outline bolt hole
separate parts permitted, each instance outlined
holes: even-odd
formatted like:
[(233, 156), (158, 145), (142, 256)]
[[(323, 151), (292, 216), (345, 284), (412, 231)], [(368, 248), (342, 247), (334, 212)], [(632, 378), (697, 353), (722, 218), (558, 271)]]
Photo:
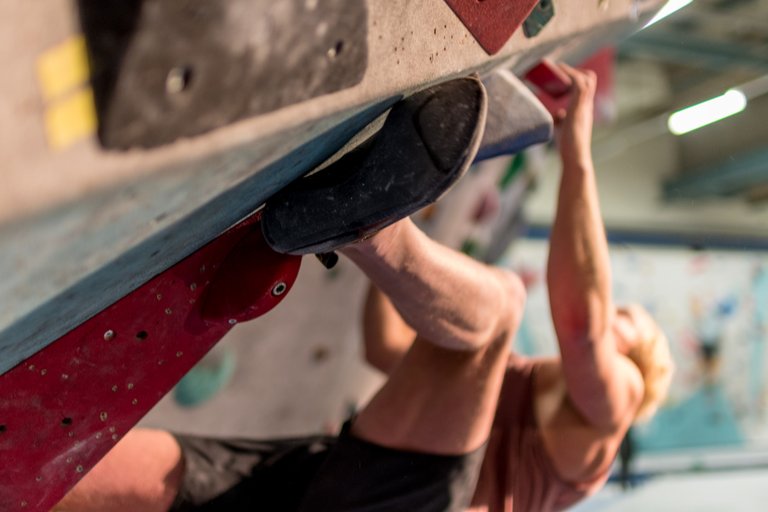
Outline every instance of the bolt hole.
[(194, 75), (192, 68), (189, 66), (178, 66), (171, 69), (168, 74), (166, 80), (166, 92), (169, 94), (179, 94), (186, 91), (190, 88)]
[(143, 330), (138, 332), (137, 332), (135, 336), (137, 340), (142, 341), (146, 340), (148, 337), (149, 336), (147, 332)]
[(317, 363), (320, 363), (328, 359), (330, 352), (328, 348), (324, 346), (318, 346), (313, 350), (312, 355), (312, 360)]
[(339, 39), (333, 47), (329, 49), (327, 53), (329, 58), (333, 59), (337, 57), (343, 51), (344, 47), (344, 41)]
[(73, 422), (72, 418), (68, 417), (66, 417), (62, 419), (61, 424), (65, 427), (70, 426), (74, 423)]

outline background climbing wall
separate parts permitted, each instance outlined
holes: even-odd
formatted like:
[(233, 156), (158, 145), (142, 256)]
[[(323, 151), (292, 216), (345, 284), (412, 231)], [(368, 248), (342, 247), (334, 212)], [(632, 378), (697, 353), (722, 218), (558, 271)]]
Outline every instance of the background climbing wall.
[[(610, 249), (613, 269), (613, 292), (617, 303), (638, 302), (652, 313), (669, 338), (677, 369), (669, 399), (664, 408), (650, 424), (637, 429), (638, 441), (642, 450), (653, 451), (710, 446), (768, 445), (768, 355), (764, 349), (768, 338), (768, 254), (757, 252), (696, 251), (684, 248), (614, 245)], [(548, 247), (544, 240), (522, 240), (505, 256), (504, 264), (529, 276), (531, 285), (524, 324), (517, 342), (518, 350), (528, 354), (554, 354), (556, 347), (546, 292), (544, 268)]]

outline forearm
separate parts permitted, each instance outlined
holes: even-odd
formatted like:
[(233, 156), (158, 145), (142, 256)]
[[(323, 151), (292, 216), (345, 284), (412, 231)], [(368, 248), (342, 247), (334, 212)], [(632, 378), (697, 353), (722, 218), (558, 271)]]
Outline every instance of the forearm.
[(553, 319), (556, 329), (571, 338), (598, 339), (602, 338), (609, 325), (613, 307), (611, 299), (611, 274), (607, 243), (599, 206), (593, 166), (587, 158), (574, 163), (565, 161), (561, 179), (557, 209), (551, 235), (547, 276)]
[[(503, 271), (486, 266), (464, 255), (446, 248), (430, 240), (409, 219), (393, 226), (401, 231), (397, 237), (376, 237), (364, 244), (357, 244), (343, 250), (368, 276), (377, 287), (387, 295), (403, 320), (421, 336), (445, 347), (458, 350), (476, 350), (507, 327), (506, 322), (511, 316), (511, 309), (519, 292), (513, 279)], [(392, 246), (382, 245), (380, 241), (396, 239), (398, 244)], [(372, 251), (377, 257), (370, 257)]]

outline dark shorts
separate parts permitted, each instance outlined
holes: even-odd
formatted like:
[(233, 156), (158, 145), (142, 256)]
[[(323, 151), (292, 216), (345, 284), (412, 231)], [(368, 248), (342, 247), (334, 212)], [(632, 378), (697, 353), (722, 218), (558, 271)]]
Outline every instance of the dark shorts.
[(349, 434), (346, 426), (339, 437), (322, 436), (272, 441), (222, 440), (176, 435), (186, 463), (185, 474), (177, 500), (171, 510), (175, 512), (199, 511), (236, 512), (364, 512), (457, 512), (465, 510), (473, 495), (484, 453), (484, 448), (463, 456), (444, 456), (394, 450), (363, 441)]

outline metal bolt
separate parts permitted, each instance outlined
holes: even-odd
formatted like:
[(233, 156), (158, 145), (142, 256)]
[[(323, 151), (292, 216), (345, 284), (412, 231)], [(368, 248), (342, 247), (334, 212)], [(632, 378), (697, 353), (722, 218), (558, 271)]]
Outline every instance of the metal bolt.
[(287, 289), (287, 286), (285, 282), (280, 281), (273, 286), (272, 291), (272, 295), (275, 296), (279, 296), (283, 294), (284, 294)]
[(109, 341), (113, 339), (114, 339), (115, 335), (114, 331), (110, 329), (111, 330), (107, 330), (104, 334), (103, 337), (105, 341)]

